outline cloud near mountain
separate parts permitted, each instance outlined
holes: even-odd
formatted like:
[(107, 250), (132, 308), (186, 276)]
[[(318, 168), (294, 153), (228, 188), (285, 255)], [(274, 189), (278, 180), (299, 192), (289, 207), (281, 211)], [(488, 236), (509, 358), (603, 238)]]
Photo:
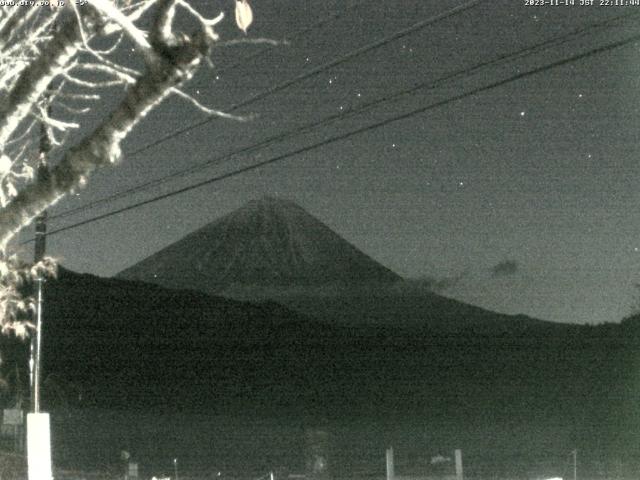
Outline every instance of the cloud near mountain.
[(490, 270), (492, 278), (497, 278), (511, 276), (517, 274), (519, 270), (519, 264), (514, 260), (508, 259), (495, 264)]

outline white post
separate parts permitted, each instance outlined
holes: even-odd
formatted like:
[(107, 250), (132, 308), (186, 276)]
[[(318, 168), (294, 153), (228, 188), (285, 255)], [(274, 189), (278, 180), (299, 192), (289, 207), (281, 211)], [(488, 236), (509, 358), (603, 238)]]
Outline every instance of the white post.
[(52, 480), (51, 450), (50, 431), (50, 422), (48, 413), (27, 413), (27, 434), (28, 480)]
[(463, 480), (463, 471), (462, 456), (462, 452), (460, 449), (456, 449), (455, 452), (455, 462), (456, 476), (456, 480)]
[(394, 480), (395, 475), (394, 470), (394, 458), (393, 449), (394, 448), (390, 447), (386, 450), (386, 480)]

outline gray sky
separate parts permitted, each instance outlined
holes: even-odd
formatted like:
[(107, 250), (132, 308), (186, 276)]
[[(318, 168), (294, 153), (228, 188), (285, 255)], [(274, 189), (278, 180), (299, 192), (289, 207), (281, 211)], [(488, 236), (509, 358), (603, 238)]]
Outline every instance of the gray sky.
[[(71, 269), (109, 276), (254, 198), (275, 194), (295, 201), (361, 249), (402, 276), (435, 279), (457, 278), (442, 293), (495, 310), (566, 322), (616, 322), (636, 304), (635, 282), (640, 282), (639, 166), (640, 48), (635, 43), (525, 78), (245, 174), (50, 237), (48, 250)], [(257, 161), (466, 92), (545, 64), (639, 33), (640, 7), (565, 6), (525, 7), (525, 0), (489, 0), (464, 13), (452, 17), (337, 66), (238, 111), (257, 116), (248, 123), (217, 120), (125, 160), (121, 166), (95, 174), (86, 190), (55, 207), (53, 214), (222, 155), (284, 131), (443, 76), (589, 26), (585, 32), (547, 50), (506, 63), (479, 68), (469, 75), (381, 106), (347, 120), (323, 126), (310, 133), (82, 213), (52, 221), (51, 230)], [(332, 14), (342, 12), (335, 20), (292, 40), (288, 47), (230, 46), (214, 50), (215, 71), (203, 71), (188, 87), (204, 104), (223, 109), (362, 46), (455, 6), (463, 1), (388, 0), (346, 1), (253, 0), (255, 20), (248, 37), (284, 39)], [(171, 100), (148, 118), (129, 138), (124, 151), (131, 151), (204, 117), (180, 100)], [(232, 22), (233, 2), (195, 2), (215, 14), (221, 5), (229, 13), (221, 38), (242, 38)], [(605, 25), (590, 26), (621, 15), (632, 17)]]

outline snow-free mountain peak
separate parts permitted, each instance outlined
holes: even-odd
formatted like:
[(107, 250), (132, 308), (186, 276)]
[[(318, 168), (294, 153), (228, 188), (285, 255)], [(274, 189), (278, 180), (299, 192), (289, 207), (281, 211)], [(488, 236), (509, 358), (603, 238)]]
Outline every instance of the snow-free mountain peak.
[(248, 203), (239, 209), (205, 226), (120, 273), (120, 278), (150, 282), (173, 288), (186, 288), (218, 293), (232, 286), (287, 287), (303, 287), (341, 284), (390, 283), (400, 280), (399, 276), (362, 252), (294, 202), (272, 197), (266, 197)]

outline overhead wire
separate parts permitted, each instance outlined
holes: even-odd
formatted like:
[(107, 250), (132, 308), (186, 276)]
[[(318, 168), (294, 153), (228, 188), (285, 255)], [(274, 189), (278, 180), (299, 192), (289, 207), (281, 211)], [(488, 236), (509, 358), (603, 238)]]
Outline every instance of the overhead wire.
[(481, 69), (501, 63), (531, 55), (548, 48), (557, 46), (575, 40), (576, 36), (587, 33), (596, 28), (604, 27), (616, 21), (640, 16), (640, 13), (628, 15), (621, 15), (580, 27), (569, 32), (523, 48), (515, 51), (499, 55), (492, 59), (480, 62), (472, 66), (453, 71), (437, 79), (418, 83), (406, 89), (369, 101), (346, 110), (303, 125), (294, 129), (271, 136), (261, 141), (232, 151), (223, 155), (150, 181), (132, 187), (116, 193), (67, 210), (50, 217), (50, 219), (57, 219), (76, 214), (89, 209), (145, 190), (151, 187), (166, 183), (179, 177), (199, 172), (214, 165), (218, 165), (234, 157), (261, 149), (310, 131), (316, 128), (349, 118), (383, 104), (425, 89), (435, 89), (441, 84), (460, 77), (470, 76)]
[[(475, 7), (486, 0), (470, 0), (465, 3), (415, 23), (408, 27), (393, 33), (380, 39), (350, 51), (343, 55), (323, 64), (277, 84), (242, 101), (231, 106), (226, 111), (230, 113), (284, 90), (291, 86), (314, 77), (325, 71), (342, 64), (352, 59), (379, 48), (429, 26)], [(218, 117), (210, 117), (161, 137), (141, 147), (126, 153), (127, 157), (132, 157), (194, 129), (218, 119)]]
[[(415, 23), (408, 27), (393, 33), (378, 40), (355, 49), (322, 65), (280, 83), (270, 88), (244, 100), (228, 109), (228, 113), (279, 92), (297, 83), (315, 76), (327, 70), (373, 50), (381, 47), (391, 42), (404, 37), (421, 29), (466, 11), (480, 4), (486, 0), (472, 0)], [(130, 158), (156, 146), (215, 120), (218, 117), (209, 117), (157, 139), (133, 151), (125, 153), (126, 157)], [(59, 218), (74, 213), (80, 208), (85, 208), (81, 206), (67, 212), (63, 212), (50, 218)], [(121, 193), (108, 197), (112, 199), (119, 198)], [(130, 193), (138, 187), (134, 187), (125, 193)], [(100, 199), (97, 203), (104, 203)]]
[[(146, 205), (233, 177), (276, 163), (300, 154), (304, 153), (401, 121), (440, 107), (456, 102), (474, 95), (500, 87), (515, 81), (521, 80), (538, 74), (625, 46), (631, 43), (640, 41), (640, 33), (629, 37), (597, 47), (567, 57), (490, 83), (433, 103), (413, 109), (405, 113), (346, 132), (337, 135), (251, 165), (243, 167), (167, 193), (160, 195), (69, 225), (50, 231), (48, 235), (54, 235), (66, 231)], [(30, 239), (21, 244), (27, 243), (34, 240)]]

